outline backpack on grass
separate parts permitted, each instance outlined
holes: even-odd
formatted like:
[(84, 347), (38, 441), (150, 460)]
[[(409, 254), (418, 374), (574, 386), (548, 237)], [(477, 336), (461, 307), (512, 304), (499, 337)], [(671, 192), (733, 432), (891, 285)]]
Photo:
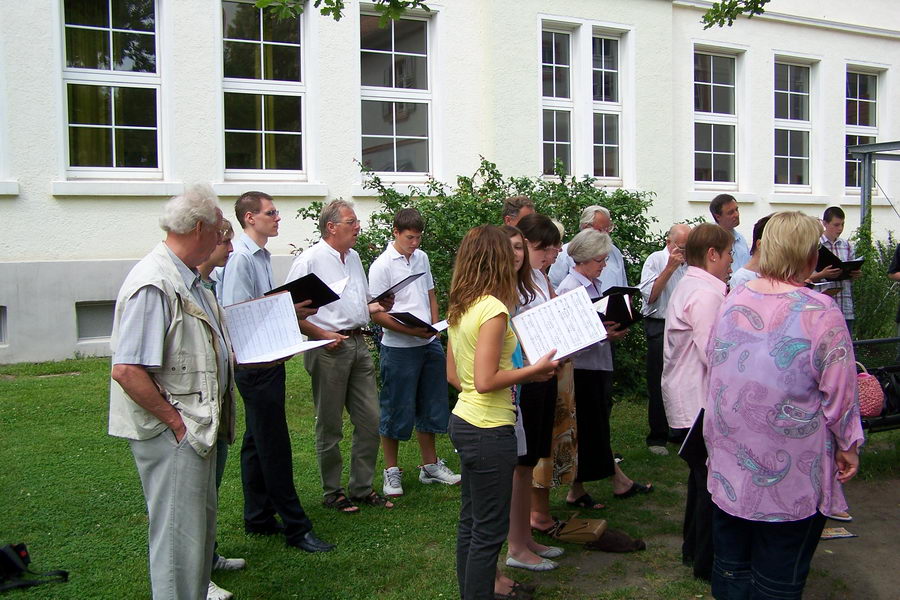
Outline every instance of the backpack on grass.
[[(30, 587), (46, 583), (68, 581), (68, 572), (63, 570), (57, 570), (40, 573), (34, 572), (28, 568), (31, 558), (24, 543), (7, 545), (0, 548), (0, 592), (21, 588)], [(35, 576), (31, 578), (25, 578), (26, 573)]]

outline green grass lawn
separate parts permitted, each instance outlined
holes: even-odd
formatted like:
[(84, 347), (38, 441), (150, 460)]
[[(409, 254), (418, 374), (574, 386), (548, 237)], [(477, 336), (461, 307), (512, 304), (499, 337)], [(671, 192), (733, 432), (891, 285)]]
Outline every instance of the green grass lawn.
[[(145, 507), (139, 481), (126, 441), (107, 437), (108, 359), (86, 359), (43, 364), (0, 366), (0, 544), (24, 541), (28, 544), (36, 571), (63, 568), (71, 572), (71, 582), (9, 593), (7, 597), (36, 599), (149, 598)], [(383, 599), (458, 598), (453, 564), (459, 489), (445, 486), (424, 486), (417, 482), (417, 447), (414, 441), (400, 446), (406, 494), (392, 511), (369, 508), (352, 517), (323, 508), (314, 452), (312, 408), (308, 377), (297, 359), (288, 362), (288, 416), (294, 452), (295, 481), (301, 499), (321, 538), (339, 545), (333, 553), (310, 555), (284, 546), (282, 539), (246, 536), (243, 531), (238, 445), (233, 446), (221, 490), (218, 538), (223, 555), (246, 557), (249, 565), (244, 572), (216, 573), (215, 581), (241, 599)], [(590, 485), (590, 492), (610, 507), (592, 516), (608, 518), (612, 526), (648, 540), (648, 551), (626, 555), (598, 555), (571, 545), (560, 569), (536, 576), (517, 570), (511, 576), (542, 583), (538, 598), (695, 598), (709, 595), (709, 587), (691, 578), (688, 569), (680, 566), (679, 549), (686, 468), (677, 456), (653, 457), (644, 448), (646, 409), (638, 403), (617, 403), (613, 418), (613, 447), (625, 456), (624, 471), (639, 481), (652, 481), (657, 489), (652, 495), (621, 501), (612, 499), (608, 481)], [(899, 477), (898, 432), (880, 433), (863, 461), (863, 477)], [(439, 436), (439, 453), (455, 471), (459, 464), (446, 436)], [(562, 489), (553, 492), (554, 513), (568, 516)], [(243, 416), (238, 416), (238, 433), (243, 433)]]

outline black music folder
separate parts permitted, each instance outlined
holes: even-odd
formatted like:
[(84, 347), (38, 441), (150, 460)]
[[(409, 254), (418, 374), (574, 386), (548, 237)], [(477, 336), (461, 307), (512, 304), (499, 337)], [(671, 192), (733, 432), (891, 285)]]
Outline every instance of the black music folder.
[(267, 296), (284, 291), (290, 291), (292, 299), (294, 304), (308, 300), (312, 300), (309, 308), (317, 309), (337, 300), (341, 297), (337, 294), (317, 276), (313, 272), (269, 291), (263, 294)]
[(837, 277), (827, 281), (838, 281), (845, 280), (850, 278), (850, 273), (860, 269), (865, 259), (861, 258), (848, 261), (843, 261), (827, 248), (823, 245), (820, 245), (817, 260), (816, 271), (823, 271), (825, 268), (834, 267), (841, 269), (841, 274)]
[(422, 272), (410, 275), (373, 298), (371, 302), (377, 302), (395, 294), (426, 273)]

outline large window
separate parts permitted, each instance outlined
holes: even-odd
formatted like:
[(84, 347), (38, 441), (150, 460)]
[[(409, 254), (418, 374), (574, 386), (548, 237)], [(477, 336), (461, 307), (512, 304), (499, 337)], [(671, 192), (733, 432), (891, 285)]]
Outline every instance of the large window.
[(361, 152), (363, 165), (376, 172), (397, 173), (427, 173), (430, 169), (430, 124), (431, 92), (429, 66), (429, 24), (428, 20), (411, 18), (393, 21), (381, 28), (378, 16), (362, 14), (360, 18), (361, 102)]
[[(846, 146), (862, 144), (875, 143), (878, 135), (877, 120), (877, 90), (878, 78), (876, 74), (865, 73), (848, 70), (846, 74), (845, 114), (846, 140)], [(845, 185), (849, 188), (861, 188), (861, 162), (847, 153), (845, 159)]]
[(224, 121), (225, 168), (230, 177), (238, 177), (266, 172), (290, 172), (294, 174), (304, 171), (304, 105), (306, 89), (303, 78), (301, 40), (301, 23), (299, 18), (280, 19), (270, 10), (262, 10), (247, 2), (228, 0), (222, 2), (223, 27)]
[(159, 149), (159, 81), (157, 60), (156, 9), (154, 0), (101, 0), (93, 2), (64, 0), (65, 53), (64, 84), (66, 89), (67, 159), (71, 174), (109, 173), (115, 170), (134, 174), (158, 172), (160, 164)]
[(694, 178), (696, 182), (736, 182), (736, 129), (737, 125), (735, 57), (699, 52), (694, 53)]
[(542, 128), (542, 170), (545, 175), (554, 175), (559, 162), (565, 174), (589, 174), (609, 185), (621, 185), (621, 129), (622, 123), (621, 36), (607, 30), (599, 30), (584, 23), (565, 30), (544, 29), (541, 33)]
[(810, 139), (811, 131), (810, 108), (810, 66), (776, 62), (774, 72), (774, 116), (775, 120), (774, 139), (774, 184), (809, 186), (810, 181)]

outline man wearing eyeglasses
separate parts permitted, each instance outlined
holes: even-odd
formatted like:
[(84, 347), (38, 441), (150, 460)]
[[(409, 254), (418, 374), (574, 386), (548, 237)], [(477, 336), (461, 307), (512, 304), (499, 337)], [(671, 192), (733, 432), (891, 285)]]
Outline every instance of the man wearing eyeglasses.
[(644, 326), (647, 339), (646, 367), (648, 395), (648, 421), (650, 432), (645, 440), (651, 453), (663, 456), (669, 453), (666, 447), (670, 433), (661, 391), (661, 379), (663, 368), (665, 317), (669, 299), (687, 268), (684, 255), (684, 248), (691, 230), (689, 226), (682, 224), (675, 224), (670, 229), (666, 238), (666, 245), (662, 250), (652, 253), (644, 263), (641, 276), (641, 292), (643, 299)]
[[(607, 258), (607, 263), (599, 278), (601, 285), (601, 292), (613, 286), (628, 286), (623, 256), (620, 250), (613, 244)], [(603, 206), (593, 205), (587, 207), (582, 211), (579, 222), (581, 230), (591, 228), (611, 235), (615, 229), (615, 225), (611, 220), (610, 211)], [(575, 263), (569, 256), (567, 250), (569, 244), (565, 244), (550, 269), (548, 275), (554, 287), (558, 287)]]
[(719, 194), (710, 202), (709, 209), (714, 221), (733, 235), (734, 239), (732, 247), (732, 271), (736, 271), (745, 265), (750, 259), (750, 249), (745, 238), (736, 228), (740, 223), (739, 207), (736, 199), (729, 194)]
[[(235, 372), (235, 380), (245, 404), (246, 429), (241, 448), (241, 469), (244, 498), (244, 523), (246, 533), (264, 535), (284, 534), (288, 545), (309, 552), (325, 552), (334, 546), (321, 540), (312, 531), (312, 524), (299, 501), (294, 484), (291, 446), (285, 412), (285, 368), (283, 362), (273, 366), (240, 369)], [(271, 255), (265, 247), (269, 239), (278, 235), (280, 216), (270, 195), (252, 190), (240, 196), (235, 204), (235, 214), (244, 232), (233, 242), (234, 250), (225, 268), (222, 284), (223, 305), (228, 305), (260, 297), (273, 288)], [(303, 319), (316, 311), (304, 307), (308, 302), (294, 306), (299, 318)], [(281, 524), (275, 519), (276, 512), (281, 518)]]

